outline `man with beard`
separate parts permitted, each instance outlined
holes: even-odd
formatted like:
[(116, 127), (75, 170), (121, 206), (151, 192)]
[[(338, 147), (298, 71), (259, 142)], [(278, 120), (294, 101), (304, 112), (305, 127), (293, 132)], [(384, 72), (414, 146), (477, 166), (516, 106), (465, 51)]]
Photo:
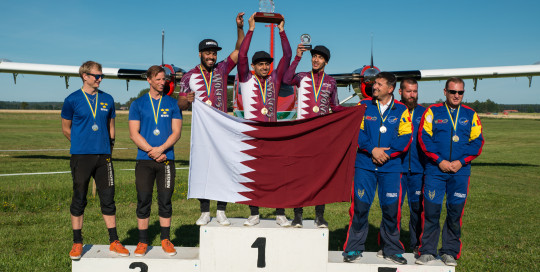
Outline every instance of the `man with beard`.
[(343, 254), (344, 262), (351, 262), (361, 257), (364, 250), (369, 227), (368, 216), (377, 186), (378, 195), (382, 213), (382, 221), (380, 227), (380, 239), (384, 258), (398, 264), (407, 264), (406, 260), (402, 255), (405, 249), (400, 241), (400, 219), (401, 175), (402, 169), (400, 156), (408, 149), (411, 141), (412, 129), (409, 111), (405, 105), (394, 99), (393, 94), (396, 83), (396, 77), (391, 72), (382, 72), (377, 75), (373, 88), (373, 98), (364, 99), (359, 103), (366, 106), (366, 110), (358, 138), (358, 152), (356, 158), (354, 184), (354, 197), (351, 204), (351, 218)]
[[(310, 51), (312, 55), (311, 59), (312, 65), (312, 71), (299, 73), (295, 75), (295, 71), (303, 54), (307, 49), (300, 44), (297, 49), (295, 58), (291, 64), (284, 77), (283, 82), (289, 85), (295, 85), (297, 88), (297, 120), (330, 114), (330, 110), (334, 112), (341, 110), (343, 107), (339, 105), (337, 90), (337, 85), (335, 79), (324, 72), (325, 67), (330, 59), (330, 51), (325, 46), (319, 45)], [(315, 206), (315, 224), (320, 228), (327, 228), (328, 224), (324, 217), (325, 204)], [(292, 227), (302, 228), (303, 207), (294, 208), (294, 218), (292, 222)]]
[[(229, 74), (236, 65), (238, 58), (238, 50), (244, 38), (244, 32), (243, 28), (244, 22), (243, 17), (244, 13), (238, 13), (236, 18), (237, 30), (237, 38), (235, 50), (223, 61), (216, 64), (217, 52), (222, 49), (215, 40), (209, 39), (205, 39), (199, 43), (199, 50), (200, 64), (188, 72), (182, 77), (178, 99), (178, 105), (181, 110), (186, 110), (193, 101), (195, 97), (208, 105), (227, 113), (227, 79)], [(196, 222), (197, 225), (205, 225), (211, 220), (210, 213), (210, 200), (206, 199), (199, 199), (200, 205), (201, 216)], [(216, 218), (218, 223), (222, 225), (229, 225), (231, 224), (225, 214), (227, 202), (217, 201), (217, 207)]]
[(419, 256), (415, 264), (425, 264), (435, 259), (439, 242), (440, 226), (439, 222), (443, 201), (446, 194), (446, 206), (447, 214), (442, 233), (442, 246), (438, 253), (445, 264), (451, 266), (457, 266), (456, 260), (460, 258), (462, 245), (460, 238), (463, 213), (469, 189), (471, 166), (471, 161), (481, 154), (484, 142), (481, 123), (475, 111), (469, 107), (461, 104), (464, 94), (464, 81), (460, 78), (449, 78), (446, 83), (444, 91), (446, 102), (432, 105), (426, 110), (421, 120), (418, 138), (421, 147), (427, 158), (423, 191), (422, 233), (420, 237)]
[[(270, 74), (270, 66), (274, 59), (266, 52), (260, 50), (253, 55), (251, 67), (255, 70), (253, 75), (249, 69), (247, 53), (249, 49), (253, 32), (255, 28), (254, 13), (249, 19), (249, 29), (240, 48), (238, 67), (238, 75), (244, 111), (244, 118), (250, 120), (269, 122), (277, 122), (277, 99), (282, 79), (289, 65), (292, 53), (287, 37), (284, 31), (284, 19), (278, 26), (283, 53), (282, 57), (277, 68)], [(244, 223), (245, 226), (253, 226), (259, 224), (259, 207), (254, 206), (250, 206), (251, 216)], [(290, 223), (286, 217), (284, 209), (276, 209), (276, 223), (281, 226), (286, 227), (290, 226)]]

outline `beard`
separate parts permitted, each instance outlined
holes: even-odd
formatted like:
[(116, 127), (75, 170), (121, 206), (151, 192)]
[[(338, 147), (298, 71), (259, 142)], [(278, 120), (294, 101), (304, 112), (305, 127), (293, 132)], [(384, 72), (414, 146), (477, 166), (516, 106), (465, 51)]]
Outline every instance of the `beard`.
[(402, 102), (406, 105), (409, 110), (414, 109), (418, 104), (417, 102), (418, 98), (410, 98), (410, 99), (403, 101)]
[[(210, 59), (208, 58), (205, 59), (205, 58), (201, 56), (200, 59), (201, 63), (207, 71), (211, 71), (213, 69), (213, 65), (209, 67), (208, 65), (207, 67), (206, 61)], [(215, 60), (214, 63), (215, 65)]]

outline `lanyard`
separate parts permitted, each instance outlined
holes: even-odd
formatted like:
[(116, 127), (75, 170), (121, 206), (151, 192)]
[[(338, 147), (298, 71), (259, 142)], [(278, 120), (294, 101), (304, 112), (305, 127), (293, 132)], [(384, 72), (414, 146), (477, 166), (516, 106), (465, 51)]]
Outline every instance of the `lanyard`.
[(320, 81), (318, 89), (317, 86), (316, 88), (315, 81), (313, 71), (311, 71), (311, 76), (313, 85), (314, 93), (315, 102), (319, 101), (318, 100), (318, 99), (325, 75), (323, 71), (323, 75)]
[(453, 129), (456, 134), (457, 130), (457, 123), (459, 119), (459, 115), (461, 106), (459, 104), (458, 108), (455, 121), (454, 120), (446, 103), (445, 102), (445, 106), (450, 117), (450, 119), (452, 123)]
[(81, 90), (87, 101), (89, 105), (95, 122), (96, 115), (97, 113), (98, 97), (99, 92), (96, 92), (96, 95), (95, 108), (92, 108), (92, 106), (86, 94), (82, 88), (81, 89)]
[(213, 76), (213, 69), (210, 73), (210, 78), (211, 79), (207, 80), (202, 69), (200, 65), (199, 64), (199, 68), (202, 76), (204, 80), (206, 89), (207, 96), (210, 100), (211, 89)]
[(394, 100), (392, 98), (392, 103), (390, 105), (387, 109), (386, 113), (386, 117), (383, 117), (383, 113), (382, 115), (380, 108), (380, 104), (378, 100), (376, 100), (378, 110), (382, 120), (382, 123), (384, 123), (388, 116), (390, 111), (394, 104)]
[(158, 120), (159, 113), (161, 100), (163, 96), (160, 97), (157, 109), (157, 112), (156, 112), (154, 107), (152, 98), (150, 94), (151, 93), (148, 93), (150, 101), (152, 108), (155, 121), (156, 125), (157, 128)]
[(260, 81), (256, 75), (255, 74), (255, 79), (256, 79), (259, 85), (259, 89), (262, 97), (263, 104), (266, 105), (266, 101), (267, 87), (267, 80), (265, 80), (264, 91), (263, 90), (262, 85)]

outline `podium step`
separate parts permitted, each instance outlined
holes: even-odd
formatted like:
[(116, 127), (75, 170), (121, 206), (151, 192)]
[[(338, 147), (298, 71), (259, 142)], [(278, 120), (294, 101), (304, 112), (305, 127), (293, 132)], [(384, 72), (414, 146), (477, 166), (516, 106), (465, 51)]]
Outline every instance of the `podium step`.
[(134, 253), (136, 246), (125, 246), (130, 252), (130, 257), (121, 257), (109, 251), (109, 245), (84, 245), (82, 258), (77, 261), (72, 261), (72, 272), (93, 272), (97, 271), (102, 272), (131, 272), (136, 271), (145, 272), (150, 271), (154, 272), (186, 271), (201, 271), (199, 257), (199, 248), (193, 247), (175, 247), (178, 253), (174, 256), (165, 255), (160, 246), (153, 247), (149, 246), (146, 256), (140, 257), (135, 257)]

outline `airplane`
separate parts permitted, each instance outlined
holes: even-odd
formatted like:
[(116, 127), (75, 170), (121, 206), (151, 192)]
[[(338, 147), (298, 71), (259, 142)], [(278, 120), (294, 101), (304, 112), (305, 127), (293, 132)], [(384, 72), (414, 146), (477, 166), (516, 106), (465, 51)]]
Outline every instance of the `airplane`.
[[(432, 81), (445, 80), (451, 77), (460, 77), (464, 79), (473, 79), (473, 89), (476, 90), (478, 79), (490, 78), (525, 77), (529, 78), (529, 87), (531, 87), (533, 76), (540, 76), (540, 63), (530, 65), (481, 67), (442, 69), (418, 70), (388, 71), (397, 76), (398, 81), (405, 78), (410, 77), (420, 81)], [(56, 65), (12, 62), (4, 59), (0, 59), (0, 73), (12, 73), (16, 85), (17, 74), (30, 74), (59, 76), (65, 78), (66, 90), (69, 86), (69, 77), (78, 77), (79, 66)], [(363, 98), (372, 97), (372, 86), (376, 77), (381, 70), (374, 65), (372, 48), (370, 64), (357, 69), (350, 73), (330, 74), (340, 87), (357, 85)], [(283, 121), (293, 119), (296, 113), (295, 87), (282, 84), (278, 99), (278, 120)], [(106, 78), (125, 80), (128, 89), (130, 80), (146, 80), (146, 70), (123, 68), (104, 68), (103, 73)], [(164, 64), (163, 52), (164, 44), (164, 31), (162, 31), (162, 66), (166, 72), (166, 86), (164, 92), (168, 95), (172, 94), (186, 71), (171, 64)], [(227, 84), (234, 86), (233, 101), (234, 114), (239, 117), (243, 117), (243, 109), (241, 97), (241, 92), (238, 87), (238, 80), (235, 75), (228, 75)], [(359, 94), (355, 93), (339, 102), (341, 104)]]

